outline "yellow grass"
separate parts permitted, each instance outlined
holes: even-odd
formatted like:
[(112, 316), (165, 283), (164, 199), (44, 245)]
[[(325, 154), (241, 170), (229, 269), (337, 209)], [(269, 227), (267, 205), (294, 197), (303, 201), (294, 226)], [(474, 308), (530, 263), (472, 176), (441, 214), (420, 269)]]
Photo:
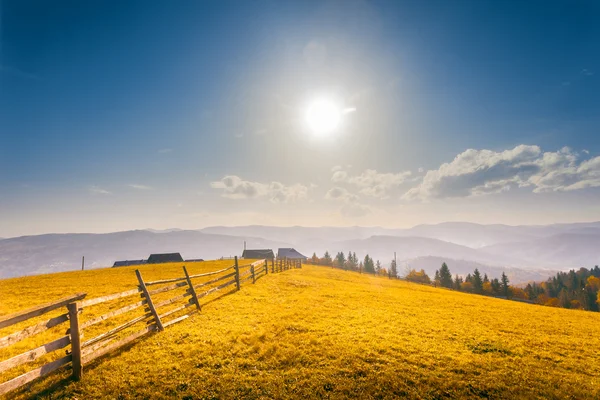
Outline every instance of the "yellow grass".
[[(187, 320), (139, 340), (132, 346), (95, 362), (86, 368), (82, 382), (59, 381), (69, 375), (66, 371), (35, 383), (26, 391), (17, 392), (16, 398), (24, 398), (38, 394), (43, 398), (122, 398), (399, 398), (600, 398), (600, 314), (538, 306), (478, 296), (315, 266), (305, 266), (301, 269), (263, 277), (255, 285), (245, 284), (240, 291), (210, 303)], [(51, 293), (44, 301), (85, 289), (96, 296), (128, 289), (136, 283), (133, 268), (123, 268), (0, 281), (1, 313), (24, 308), (40, 299), (39, 293)], [(146, 280), (180, 275), (177, 266), (146, 266), (141, 269)], [(194, 266), (194, 273), (210, 264)], [(62, 292), (56, 285), (69, 286)], [(57, 383), (49, 392), (43, 389)]]

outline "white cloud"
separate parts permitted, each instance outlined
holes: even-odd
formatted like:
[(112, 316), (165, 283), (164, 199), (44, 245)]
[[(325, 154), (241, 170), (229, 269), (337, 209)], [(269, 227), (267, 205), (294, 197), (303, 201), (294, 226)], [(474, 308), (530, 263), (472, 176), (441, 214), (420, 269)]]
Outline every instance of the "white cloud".
[(351, 193), (346, 189), (341, 187), (333, 187), (325, 194), (325, 199), (342, 203), (340, 211), (343, 216), (352, 218), (365, 216), (371, 212), (371, 209), (367, 206), (359, 203), (359, 197)]
[(113, 193), (109, 191), (104, 189), (97, 186), (90, 186), (88, 189), (89, 192), (94, 195), (110, 195)]
[(173, 149), (169, 148), (162, 148), (164, 149), (159, 149), (158, 152), (160, 154), (164, 154), (169, 153), (173, 151)]
[(308, 189), (305, 185), (297, 184), (287, 186), (279, 182), (274, 181), (269, 183), (265, 183), (246, 181), (235, 175), (224, 176), (220, 181), (211, 182), (210, 187), (222, 190), (222, 196), (228, 198), (233, 199), (266, 198), (273, 203), (290, 203), (308, 199)]
[(131, 188), (139, 190), (152, 190), (153, 188), (149, 186), (138, 184), (129, 184), (128, 186)]
[(345, 171), (341, 170), (336, 170), (333, 174), (331, 180), (335, 183), (347, 183), (356, 186), (361, 194), (372, 197), (383, 199), (390, 197), (391, 192), (407, 181), (412, 172), (404, 171), (397, 173), (380, 173), (372, 169), (367, 169), (359, 175), (351, 176)]
[(533, 192), (566, 191), (600, 186), (600, 156), (579, 163), (579, 154), (566, 147), (556, 152), (542, 152), (539, 146), (520, 145), (512, 149), (500, 152), (469, 149), (458, 155), (452, 162), (443, 164), (436, 170), (431, 170), (427, 172), (421, 184), (405, 193), (403, 199), (414, 200), (424, 200), (441, 198), (474, 196), (501, 192), (509, 190), (513, 187), (532, 187)]

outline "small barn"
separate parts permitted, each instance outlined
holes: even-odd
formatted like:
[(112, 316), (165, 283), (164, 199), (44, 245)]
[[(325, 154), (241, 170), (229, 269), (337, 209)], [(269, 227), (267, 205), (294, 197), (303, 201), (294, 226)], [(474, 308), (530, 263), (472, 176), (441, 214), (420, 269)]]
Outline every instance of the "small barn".
[(115, 264), (114, 262), (113, 267), (120, 267), (145, 264), (148, 262), (145, 260), (126, 260), (124, 261), (115, 261)]
[(308, 258), (297, 251), (293, 248), (280, 248), (278, 249), (277, 258), (280, 259), (284, 259), (299, 260), (306, 261), (307, 259)]
[(274, 258), (274, 254), (273, 250), (269, 249), (245, 249), (242, 254), (242, 258), (247, 259), (264, 259), (273, 260)]
[(182, 262), (184, 261), (180, 253), (165, 253), (163, 254), (151, 254), (147, 261), (148, 264), (171, 263), (178, 262)]

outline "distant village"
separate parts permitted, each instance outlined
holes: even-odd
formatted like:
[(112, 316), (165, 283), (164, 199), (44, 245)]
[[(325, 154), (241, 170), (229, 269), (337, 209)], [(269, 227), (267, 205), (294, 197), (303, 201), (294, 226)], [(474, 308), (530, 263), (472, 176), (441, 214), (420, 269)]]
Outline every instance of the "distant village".
[[(273, 249), (244, 249), (241, 258), (244, 259), (264, 259), (271, 260), (278, 259), (299, 260), (303, 262), (308, 258), (293, 248), (279, 248), (277, 251), (277, 256), (276, 258)], [(178, 263), (176, 262), (192, 262), (205, 261), (202, 259), (188, 259), (184, 260), (180, 253), (158, 253), (156, 254), (152, 254), (146, 259), (115, 261), (112, 267), (120, 267), (145, 264)]]

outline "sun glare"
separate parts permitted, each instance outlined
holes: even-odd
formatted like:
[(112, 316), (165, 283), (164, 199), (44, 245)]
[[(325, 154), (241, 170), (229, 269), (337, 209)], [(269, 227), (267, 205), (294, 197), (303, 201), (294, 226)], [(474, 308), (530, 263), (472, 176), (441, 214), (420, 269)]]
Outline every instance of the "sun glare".
[(342, 110), (334, 102), (326, 99), (320, 99), (312, 102), (309, 106), (307, 111), (306, 118), (308, 125), (313, 132), (317, 134), (328, 134), (334, 131), (340, 125)]

